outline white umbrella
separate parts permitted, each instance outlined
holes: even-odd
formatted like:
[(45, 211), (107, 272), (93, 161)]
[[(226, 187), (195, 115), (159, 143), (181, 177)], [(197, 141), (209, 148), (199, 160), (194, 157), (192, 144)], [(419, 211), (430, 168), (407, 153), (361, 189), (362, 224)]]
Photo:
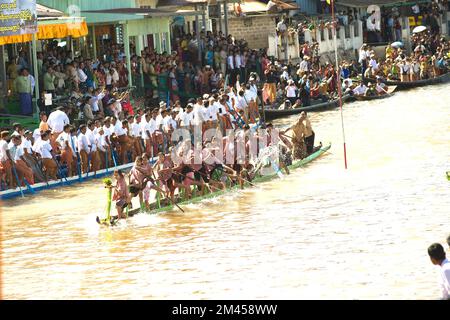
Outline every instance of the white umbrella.
[(393, 43), (390, 45), (394, 48), (396, 48), (403, 47), (403, 43), (399, 41)]
[(419, 33), (425, 31), (427, 28), (424, 26), (418, 26), (414, 28), (412, 32), (415, 33)]

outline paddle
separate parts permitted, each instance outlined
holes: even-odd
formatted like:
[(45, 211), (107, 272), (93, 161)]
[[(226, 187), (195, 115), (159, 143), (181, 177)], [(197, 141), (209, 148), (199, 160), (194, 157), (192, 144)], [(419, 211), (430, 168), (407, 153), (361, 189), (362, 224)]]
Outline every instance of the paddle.
[(68, 182), (68, 180), (65, 175), (64, 176), (61, 168), (61, 167), (59, 163), (55, 158), (53, 154), (52, 153), (52, 158), (56, 164), (58, 169), (58, 171), (61, 177), (61, 182), (63, 185), (63, 177), (65, 181)]
[[(175, 206), (184, 213), (186, 212), (179, 206), (179, 205), (175, 203), (176, 202), (172, 200), (171, 197), (169, 197), (165, 196), (165, 199), (167, 199)], [(158, 184), (159, 179), (156, 179), (156, 176), (153, 170), (152, 169), (152, 173), (154, 180), (155, 178), (155, 183)], [(161, 190), (163, 189), (161, 188), (160, 188)]]
[(23, 180), (26, 185), (28, 189), (32, 194), (36, 194), (36, 192), (32, 186), (30, 185), (26, 179), (27, 178), (23, 178)]
[(16, 168), (13, 161), (10, 162), (12, 162), (12, 166), (13, 172), (17, 182), (22, 198), (24, 197), (24, 194), (22, 189), (21, 186), (20, 179), (19, 181), (18, 175), (16, 169)]

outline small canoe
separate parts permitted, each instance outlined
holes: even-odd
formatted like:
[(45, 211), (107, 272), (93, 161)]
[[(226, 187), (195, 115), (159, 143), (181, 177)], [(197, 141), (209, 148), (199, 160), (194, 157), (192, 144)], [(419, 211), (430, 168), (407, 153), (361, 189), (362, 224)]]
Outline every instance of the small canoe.
[(366, 101), (373, 100), (382, 99), (386, 98), (391, 97), (394, 95), (394, 91), (396, 90), (396, 86), (389, 86), (386, 94), (372, 96), (356, 95), (353, 96), (356, 100), (361, 101)]
[[(420, 80), (410, 82), (406, 82), (387, 80), (382, 81), (389, 86), (397, 86), (397, 90), (405, 90), (413, 88), (419, 87), (436, 84), (443, 83), (450, 81), (450, 72), (447, 72), (447, 73), (439, 76), (435, 78)], [(377, 79), (371, 78), (363, 78), (363, 81), (366, 83), (370, 82), (375, 83)]]
[[(324, 146), (307, 157), (301, 160), (296, 160), (287, 168), (291, 171), (304, 166), (317, 159), (331, 148), (331, 143), (325, 146)], [(194, 204), (204, 200), (223, 195), (232, 190), (239, 190), (240, 186), (236, 185), (232, 187), (225, 190), (218, 191), (207, 194), (203, 196), (199, 196), (189, 200), (179, 203), (177, 203), (181, 206), (185, 206), (190, 204)], [(156, 204), (152, 204), (150, 213), (159, 213), (175, 209), (173, 205), (169, 203), (162, 204), (160, 208), (155, 207)], [(256, 184), (264, 182), (270, 181), (278, 177), (277, 172), (269, 175), (259, 176), (252, 180), (252, 184)], [(141, 212), (141, 209), (134, 209), (129, 211), (128, 215), (129, 217)], [(249, 186), (249, 184), (247, 183), (244, 185)]]
[[(266, 120), (270, 120), (297, 114), (299, 114), (303, 111), (311, 112), (322, 111), (331, 109), (335, 108), (339, 106), (339, 99), (335, 99), (329, 101), (316, 103), (309, 106), (292, 109), (279, 110), (279, 109), (264, 109)], [(344, 102), (350, 99), (352, 97), (349, 95), (343, 95), (342, 100)]]

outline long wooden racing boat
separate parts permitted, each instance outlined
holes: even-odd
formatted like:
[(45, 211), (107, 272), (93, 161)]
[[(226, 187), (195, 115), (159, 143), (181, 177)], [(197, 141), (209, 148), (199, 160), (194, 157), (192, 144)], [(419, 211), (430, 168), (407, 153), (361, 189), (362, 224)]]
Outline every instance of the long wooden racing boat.
[(353, 98), (359, 101), (366, 101), (373, 100), (384, 99), (390, 97), (392, 97), (394, 94), (395, 89), (396, 91), (396, 86), (389, 86), (386, 94), (371, 96), (358, 95), (354, 95)]
[[(295, 161), (288, 167), (290, 171), (300, 168), (317, 159), (331, 148), (331, 143), (327, 144), (329, 145), (324, 146), (304, 159)], [(207, 199), (223, 195), (230, 191), (234, 190), (238, 190), (240, 188), (239, 184), (234, 186), (226, 189), (206, 194), (207, 195), (196, 197), (179, 203), (177, 204), (181, 206), (185, 205), (194, 204)], [(162, 200), (159, 208), (156, 203), (151, 204), (151, 209), (149, 213), (158, 213), (173, 210), (174, 208), (173, 204), (166, 200)], [(256, 184), (269, 181), (274, 179), (278, 177), (277, 173), (273, 173), (273, 174), (261, 176), (258, 176), (250, 182), (253, 184)], [(141, 209), (134, 209), (129, 211), (128, 216), (130, 217), (142, 211)], [(248, 182), (243, 185), (249, 186)]]
[[(397, 90), (405, 90), (413, 88), (419, 87), (436, 84), (443, 83), (450, 81), (450, 72), (447, 72), (447, 73), (439, 76), (435, 78), (420, 80), (409, 82), (394, 81), (390, 80), (385, 80), (383, 81), (386, 85), (391, 86), (397, 86)], [(364, 76), (363, 81), (367, 84), (368, 82), (375, 83), (377, 79), (371, 78), (365, 78)]]
[[(318, 111), (322, 111), (331, 109), (335, 108), (339, 106), (339, 99), (329, 100), (331, 101), (322, 102), (318, 102), (309, 106), (292, 109), (279, 110), (279, 109), (264, 109), (265, 118), (269, 120), (279, 118), (296, 114), (300, 114), (303, 111), (311, 112)], [(351, 96), (346, 94), (341, 97), (343, 102), (350, 100)]]

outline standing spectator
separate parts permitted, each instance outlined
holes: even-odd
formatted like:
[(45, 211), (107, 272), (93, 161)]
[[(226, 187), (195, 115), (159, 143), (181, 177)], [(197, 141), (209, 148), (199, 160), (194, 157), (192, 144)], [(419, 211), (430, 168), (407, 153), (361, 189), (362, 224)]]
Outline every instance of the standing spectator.
[(33, 92), (32, 79), (27, 68), (21, 69), (20, 75), (16, 78), (15, 83), (15, 90), (19, 95), (20, 106), (22, 115), (32, 115), (32, 94)]

